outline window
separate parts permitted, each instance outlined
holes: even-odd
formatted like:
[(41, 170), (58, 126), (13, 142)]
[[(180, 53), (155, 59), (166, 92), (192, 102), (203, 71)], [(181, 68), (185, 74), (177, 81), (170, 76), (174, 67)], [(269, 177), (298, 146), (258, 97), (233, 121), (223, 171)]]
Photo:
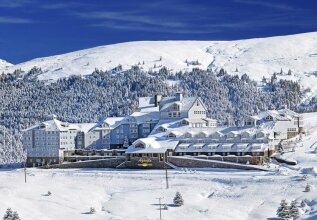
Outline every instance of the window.
[(169, 133), (168, 137), (172, 138), (176, 138), (176, 135), (173, 133)]
[(134, 146), (137, 148), (145, 148), (145, 145), (142, 143), (138, 143)]
[(168, 114), (168, 117), (172, 117), (172, 113), (170, 111)]
[(196, 106), (200, 106), (200, 104), (198, 100), (196, 103)]
[(174, 104), (173, 106), (173, 110), (179, 111), (180, 110), (180, 106), (178, 104)]
[(266, 120), (273, 120), (273, 117), (269, 115), (269, 116), (266, 117)]

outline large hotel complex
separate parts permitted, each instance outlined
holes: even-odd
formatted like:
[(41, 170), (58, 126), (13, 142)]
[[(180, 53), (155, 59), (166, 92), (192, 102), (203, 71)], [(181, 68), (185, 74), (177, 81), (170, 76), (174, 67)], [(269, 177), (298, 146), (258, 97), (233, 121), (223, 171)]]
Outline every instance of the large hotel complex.
[(269, 110), (261, 112), (257, 115), (244, 117), (244, 126), (239, 127), (219, 126), (216, 120), (207, 117), (207, 110), (200, 97), (184, 97), (181, 93), (177, 93), (172, 97), (163, 97), (159, 94), (152, 97), (140, 97), (138, 111), (126, 117), (109, 117), (97, 123), (86, 123), (76, 124), (59, 121), (55, 115), (48, 120), (26, 129), (23, 136), (23, 144), (27, 152), (27, 166), (38, 166), (62, 163), (70, 154), (75, 161), (81, 161), (85, 157), (75, 156), (80, 152), (94, 152), (94, 155), (111, 156), (119, 156), (124, 159), (124, 164), (120, 167), (136, 167), (140, 162), (149, 160), (160, 162), (167, 162), (167, 156), (177, 162), (177, 158), (204, 158), (208, 160), (226, 161), (240, 163), (261, 164), (264, 158), (272, 155), (283, 141), (294, 137), (304, 132), (303, 119), (301, 115), (286, 108), (278, 110)]

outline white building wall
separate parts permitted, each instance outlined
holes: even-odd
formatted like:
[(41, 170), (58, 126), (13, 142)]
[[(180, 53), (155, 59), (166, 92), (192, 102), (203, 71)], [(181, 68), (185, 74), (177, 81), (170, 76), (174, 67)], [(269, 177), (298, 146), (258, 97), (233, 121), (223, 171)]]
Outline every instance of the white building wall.
[(206, 109), (204, 107), (202, 102), (198, 99), (191, 108), (188, 112), (188, 118), (190, 119), (194, 119), (207, 118)]
[(280, 140), (287, 139), (287, 132), (290, 131), (291, 128), (293, 132), (298, 132), (298, 128), (297, 123), (293, 120), (289, 121), (277, 121), (275, 122), (274, 131), (276, 133), (275, 138), (276, 139)]

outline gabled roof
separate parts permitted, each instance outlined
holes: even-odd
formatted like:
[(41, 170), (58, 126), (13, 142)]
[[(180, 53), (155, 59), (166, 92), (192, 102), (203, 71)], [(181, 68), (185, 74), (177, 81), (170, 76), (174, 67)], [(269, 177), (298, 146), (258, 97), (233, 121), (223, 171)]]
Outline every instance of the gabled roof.
[(183, 134), (179, 131), (173, 130), (172, 131), (168, 131), (166, 132), (166, 136), (169, 136), (171, 134), (175, 135), (177, 137), (181, 136)]
[[(179, 142), (180, 141), (172, 140), (163, 140), (152, 138), (143, 138), (136, 140), (126, 151), (125, 153), (165, 153), (167, 149), (171, 149), (174, 150), (178, 144)], [(144, 146), (146, 148), (137, 148), (136, 145), (141, 142)]]
[(140, 124), (144, 123), (147, 118), (153, 121), (158, 121), (160, 117), (160, 115), (158, 111), (154, 111), (152, 112), (135, 112), (129, 116), (126, 116), (129, 118), (134, 117), (136, 120), (138, 125), (139, 124)]
[(177, 100), (176, 97), (164, 97), (160, 102), (160, 111), (168, 111), (169, 107), (176, 103), (182, 105), (181, 110), (182, 111), (188, 111), (194, 104), (197, 99), (199, 99), (203, 106), (203, 103), (199, 98), (195, 97), (183, 97), (182, 100)]
[(108, 128), (113, 129), (120, 125), (123, 122), (124, 118), (125, 117), (108, 117), (103, 121), (103, 125), (105, 123), (110, 127)]
[(85, 133), (89, 132), (95, 129), (98, 130), (96, 129), (100, 128), (98, 124), (96, 123), (81, 123), (77, 124), (73, 124), (79, 127), (80, 131), (81, 131)]
[(80, 128), (75, 124), (71, 124), (67, 122), (63, 122), (58, 120), (54, 118), (54, 119), (39, 123), (39, 124), (32, 126), (24, 130), (25, 131), (34, 130), (38, 130), (55, 131), (61, 131), (78, 130), (79, 132)]
[(282, 109), (278, 110), (279, 114), (282, 114), (286, 116), (284, 117), (288, 116), (295, 117), (300, 117), (300, 114), (297, 113), (287, 108)]
[(270, 116), (275, 119), (279, 121), (286, 121), (290, 120), (290, 119), (284, 116), (280, 115), (279, 111), (275, 110), (266, 110), (268, 111), (263, 111), (258, 114), (257, 116), (259, 119), (257, 120), (261, 120), (264, 119), (268, 116)]

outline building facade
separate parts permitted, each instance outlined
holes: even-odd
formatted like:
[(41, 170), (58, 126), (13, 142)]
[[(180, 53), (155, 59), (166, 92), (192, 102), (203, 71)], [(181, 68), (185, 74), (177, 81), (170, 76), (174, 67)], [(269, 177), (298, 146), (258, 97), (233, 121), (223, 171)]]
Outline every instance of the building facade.
[[(288, 109), (263, 111), (256, 115), (244, 117), (244, 126), (240, 127), (227, 126), (219, 127), (216, 120), (207, 117), (207, 110), (205, 105), (199, 97), (185, 97), (180, 93), (176, 93), (175, 96), (165, 97), (158, 95), (151, 97), (140, 97), (138, 111), (124, 117), (109, 117), (102, 121), (96, 123), (74, 124), (59, 121), (55, 116), (51, 119), (29, 128), (24, 131), (23, 140), (23, 145), (27, 152), (27, 158), (28, 166), (37, 166), (63, 162), (63, 153), (68, 152), (79, 152), (97, 150), (119, 151), (124, 152), (127, 161), (137, 166), (139, 160), (146, 161), (150, 158), (151, 162), (155, 160), (157, 165), (162, 167), (167, 160), (168, 156), (221, 158), (228, 157), (246, 162), (250, 161), (250, 157), (259, 158), (255, 163), (275, 152), (277, 146), (282, 141), (296, 136), (304, 131), (303, 116)], [(76, 155), (72, 155), (71, 159), (76, 160)]]

